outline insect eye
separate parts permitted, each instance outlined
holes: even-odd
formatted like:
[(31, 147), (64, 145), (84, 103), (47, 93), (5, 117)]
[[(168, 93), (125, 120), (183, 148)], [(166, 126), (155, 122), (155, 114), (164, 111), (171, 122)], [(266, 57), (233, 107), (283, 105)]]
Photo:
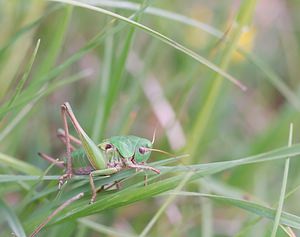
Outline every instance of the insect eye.
[(139, 151), (141, 154), (144, 154), (149, 150), (145, 147), (141, 147), (140, 146)]
[(108, 150), (112, 148), (112, 145), (110, 144), (106, 144), (105, 146), (105, 150)]

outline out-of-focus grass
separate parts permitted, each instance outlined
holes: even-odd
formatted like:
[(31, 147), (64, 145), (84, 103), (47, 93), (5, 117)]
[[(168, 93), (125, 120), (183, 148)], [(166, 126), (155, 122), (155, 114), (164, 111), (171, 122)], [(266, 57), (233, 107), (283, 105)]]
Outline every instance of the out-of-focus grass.
[[(273, 227), (273, 236), (288, 236), (290, 225), (296, 235), (300, 226), (298, 200), (299, 172), (298, 163), (299, 145), (278, 149), (287, 145), (290, 123), (294, 124), (293, 145), (299, 142), (299, 109), (299, 54), (297, 28), (300, 24), (297, 20), (298, 2), (279, 1), (271, 8), (260, 1), (248, 0), (238, 5), (231, 2), (209, 1), (162, 2), (146, 1), (141, 2), (88, 0), (74, 1), (16, 1), (0, 1), (0, 25), (2, 32), (0, 39), (0, 150), (1, 236), (9, 236), (12, 231), (19, 236), (27, 235), (64, 201), (82, 191), (86, 195), (58, 214), (42, 232), (40, 236), (92, 236), (100, 233), (117, 236), (255, 236), (270, 236)], [(111, 177), (98, 179), (97, 184), (107, 184), (125, 177), (121, 191), (112, 190), (99, 193), (96, 204), (88, 205), (90, 190), (86, 179), (75, 178), (58, 194), (57, 178), (63, 171), (50, 167), (36, 155), (39, 150), (57, 157), (63, 153), (64, 147), (56, 139), (55, 130), (62, 126), (59, 107), (65, 100), (70, 102), (81, 124), (96, 142), (111, 135), (130, 134), (151, 138), (155, 128), (157, 132), (155, 147), (177, 154), (190, 154), (177, 159), (152, 153), (151, 165), (160, 166), (163, 174), (149, 177), (149, 185), (144, 188), (141, 173), (125, 171)], [(221, 75), (231, 79), (236, 78), (249, 88), (245, 93)], [(270, 153), (243, 159), (235, 159), (266, 152)], [(294, 157), (284, 166), (284, 159)], [(201, 202), (204, 198), (210, 201)]]

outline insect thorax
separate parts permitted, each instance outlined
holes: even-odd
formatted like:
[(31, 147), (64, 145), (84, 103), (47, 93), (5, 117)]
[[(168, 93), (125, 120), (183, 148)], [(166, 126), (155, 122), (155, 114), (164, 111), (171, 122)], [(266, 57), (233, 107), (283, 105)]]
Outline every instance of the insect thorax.
[(130, 135), (126, 136), (114, 136), (110, 138), (105, 140), (97, 146), (101, 149), (114, 155), (111, 156), (116, 157), (115, 151), (116, 152), (120, 155), (119, 156), (125, 159), (129, 160), (133, 159), (135, 162), (140, 163), (146, 162), (149, 159), (151, 152), (150, 150), (147, 150), (147, 148), (152, 148), (152, 143), (147, 139), (135, 136)]

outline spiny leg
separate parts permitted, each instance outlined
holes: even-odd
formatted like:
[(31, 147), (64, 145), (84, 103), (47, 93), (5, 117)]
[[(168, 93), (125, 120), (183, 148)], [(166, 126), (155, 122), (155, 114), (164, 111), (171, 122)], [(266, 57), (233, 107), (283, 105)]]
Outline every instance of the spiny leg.
[[(93, 177), (96, 176), (104, 176), (104, 175), (108, 176), (118, 172), (123, 168), (121, 167), (116, 167), (112, 168), (108, 168), (103, 170), (99, 170), (93, 171), (89, 174), (89, 179), (92, 192), (92, 197), (90, 201), (90, 204), (94, 203), (98, 192), (99, 192), (105, 189), (104, 188), (102, 185), (100, 188), (96, 189), (94, 182), (94, 181)], [(116, 183), (112, 184), (115, 185), (115, 184)]]
[[(130, 160), (131, 162), (132, 163), (126, 162), (125, 163), (129, 168), (131, 164), (136, 165), (138, 165), (135, 160), (133, 156)], [(147, 186), (148, 182), (148, 177), (146, 173), (145, 172), (144, 179), (144, 186)], [(154, 130), (154, 135), (152, 141), (154, 141), (155, 137), (155, 132)], [(143, 162), (139, 164), (143, 165), (146, 163)], [(151, 168), (153, 168), (152, 166)], [(137, 171), (137, 168), (136, 169)]]
[(80, 193), (75, 196), (71, 198), (62, 204), (49, 215), (34, 231), (30, 236), (31, 237), (35, 237), (45, 225), (51, 221), (51, 219), (61, 211), (67, 207), (69, 205), (75, 201), (79, 199), (84, 196), (84, 193)]
[(95, 200), (97, 195), (97, 188), (96, 190), (95, 186), (92, 173), (89, 174), (89, 179), (92, 192), (92, 196), (90, 202), (90, 204), (94, 203)]
[[(64, 135), (57, 134), (57, 136), (64, 145), (66, 145), (66, 140)], [(71, 152), (72, 152), (77, 149), (71, 144), (70, 145)]]
[(120, 181), (116, 181), (110, 185), (104, 188), (104, 186), (98, 187), (96, 192), (99, 193), (99, 192), (107, 190), (114, 186), (116, 186), (117, 190), (120, 190), (121, 186), (120, 182), (123, 180), (118, 180)]
[(117, 190), (120, 190), (121, 188), (121, 181), (123, 180), (118, 180), (120, 181), (115, 181), (115, 183)]
[(160, 170), (157, 169), (153, 167), (145, 165), (134, 164), (126, 163), (127, 167), (132, 168), (139, 169), (143, 169), (150, 170), (158, 174), (160, 174)]
[[(80, 125), (75, 116), (69, 103), (65, 102), (62, 106), (63, 109), (64, 107), (65, 114), (68, 115), (68, 116), (72, 123), (77, 133), (82, 144), (82, 146), (90, 162), (94, 169), (98, 170), (99, 169), (104, 169), (107, 167), (107, 163), (105, 158), (102, 152), (99, 148), (86, 133)], [(66, 139), (70, 140), (70, 137), (66, 137)]]
[[(57, 131), (57, 135), (64, 144), (66, 143), (65, 137), (65, 133), (64, 129), (58, 129)], [(69, 134), (70, 142), (72, 142), (77, 145), (80, 145), (81, 147), (82, 144), (80, 140), (73, 136)]]
[(65, 135), (63, 136), (65, 137), (66, 151), (67, 160), (66, 173), (59, 178), (59, 190), (64, 183), (65, 183), (66, 179), (71, 178), (73, 173), (72, 172), (72, 163), (71, 152), (71, 148), (69, 132), (67, 120), (67, 109), (65, 105), (63, 104), (61, 107), (61, 114), (63, 122)]
[(61, 168), (65, 168), (64, 161), (59, 161), (59, 160), (52, 157), (44, 153), (39, 152), (38, 155), (49, 162), (52, 163)]

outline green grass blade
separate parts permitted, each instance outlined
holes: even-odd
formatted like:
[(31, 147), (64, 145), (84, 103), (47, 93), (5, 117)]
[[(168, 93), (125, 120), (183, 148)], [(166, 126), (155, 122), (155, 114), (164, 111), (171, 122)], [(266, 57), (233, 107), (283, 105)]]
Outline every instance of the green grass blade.
[(27, 67), (23, 76), (19, 82), (16, 88), (15, 92), (12, 97), (8, 103), (8, 111), (10, 108), (14, 103), (20, 94), (26, 82), (29, 78), (30, 73), (35, 59), (39, 48), (40, 43), (40, 39), (39, 38), (36, 44), (35, 48), (31, 57), (29, 60)]
[(75, 1), (69, 0), (49, 0), (52, 1), (59, 2), (69, 4), (80, 7), (88, 9), (102, 13), (123, 21), (134, 26), (139, 28), (143, 30), (147, 33), (151, 35), (165, 43), (180, 51), (194, 59), (200, 63), (203, 64), (209, 68), (222, 76), (230, 81), (241, 89), (246, 91), (246, 86), (245, 86), (235, 78), (230, 75), (208, 60), (191, 50), (182, 45), (175, 41), (156, 31), (150, 28), (132, 20), (128, 18), (124, 17), (120, 15), (104, 9)]
[[(196, 155), (199, 149), (199, 145), (202, 141), (209, 126), (209, 121), (213, 120), (211, 117), (216, 105), (219, 98), (220, 93), (223, 87), (223, 80), (221, 80), (220, 74), (213, 75), (214, 79), (210, 88), (209, 92), (207, 96), (204, 100), (205, 101), (204, 105), (202, 104), (198, 111), (199, 111), (189, 139), (194, 142), (189, 144), (187, 148), (188, 153), (190, 153), (192, 161), (195, 162), (197, 157)], [(242, 2), (239, 10), (237, 16), (236, 22), (233, 23), (237, 25), (233, 29), (233, 31), (229, 33), (230, 40), (230, 44), (226, 44), (224, 49), (221, 53), (219, 61), (220, 68), (223, 70), (227, 70), (231, 62), (231, 59), (233, 54), (237, 48), (238, 42), (242, 33), (244, 27), (248, 26), (250, 16), (252, 15), (256, 1), (257, 0), (247, 0)]]
[(8, 207), (2, 199), (0, 199), (0, 206), (1, 218), (4, 218), (8, 223), (11, 229), (15, 236), (22, 237), (26, 237), (26, 235), (21, 223), (16, 215), (11, 208)]
[(5, 105), (0, 108), (0, 119), (7, 114), (10, 110), (18, 108), (35, 99), (36, 95), (33, 94), (33, 90), (35, 93), (38, 91), (48, 82), (50, 82), (66, 69), (68, 67), (83, 57), (87, 53), (93, 49), (101, 44), (103, 39), (109, 34), (113, 34), (117, 32), (123, 28), (122, 26), (115, 28), (111, 30), (107, 27), (94, 37), (84, 46), (75, 53), (71, 55), (68, 59), (53, 69), (39, 80), (31, 83), (30, 90), (24, 91), (20, 97), (20, 99), (16, 102), (14, 106), (11, 106), (9, 110), (7, 108), (7, 104), (3, 104)]
[[(287, 182), (289, 170), (289, 166), (290, 160), (288, 157), (287, 160), (285, 162), (285, 166), (284, 171), (282, 185), (279, 200), (278, 207), (277, 209), (273, 227), (271, 237), (276, 237), (277, 230), (280, 222), (280, 218), (282, 214), (282, 211), (284, 203), (286, 191)], [(289, 148), (292, 144), (293, 134), (293, 124), (290, 124), (289, 139), (288, 144)]]
[(26, 174), (33, 175), (41, 175), (42, 173), (42, 171), (36, 167), (31, 165), (27, 163), (12, 157), (7, 155), (3, 153), (0, 153), (0, 163), (6, 166), (8, 166), (15, 170), (19, 171)]
[(58, 11), (57, 14), (58, 14), (54, 20), (59, 24), (53, 24), (53, 29), (47, 29), (47, 31), (51, 31), (50, 36), (52, 38), (47, 37), (48, 41), (47, 45), (43, 50), (45, 55), (47, 55), (39, 65), (39, 66), (35, 75), (35, 77), (38, 81), (44, 75), (51, 70), (57, 60), (58, 56), (61, 52), (63, 44), (65, 40), (65, 36), (72, 16), (72, 6), (62, 7), (61, 11)]
[(241, 52), (255, 65), (263, 72), (271, 84), (288, 100), (290, 104), (294, 106), (297, 110), (300, 110), (300, 102), (299, 98), (288, 86), (283, 80), (283, 79), (278, 76), (270, 66), (268, 66), (266, 62), (265, 62), (255, 54), (247, 53), (240, 49), (240, 53)]
[(105, 104), (106, 99), (105, 99), (108, 92), (108, 86), (109, 80), (111, 76), (111, 68), (113, 63), (112, 58), (113, 60), (113, 42), (114, 38), (113, 35), (108, 35), (105, 41), (103, 69), (101, 75), (101, 82), (99, 82), (98, 81), (99, 85), (98, 91), (100, 92), (98, 98), (97, 96), (97, 100), (99, 104), (96, 108), (96, 115), (94, 121), (91, 138), (95, 141), (99, 141), (101, 136), (103, 136), (100, 131), (101, 131), (101, 125), (102, 125), (101, 121), (103, 121), (104, 112)]
[[(201, 218), (201, 235), (204, 236), (208, 237), (212, 237), (214, 236), (213, 219), (213, 202), (212, 204), (211, 200), (200, 200), (201, 208), (201, 215), (206, 218)], [(205, 187), (199, 185), (199, 190), (201, 190), (207, 192), (211, 192), (211, 190), (209, 188)]]
[[(120, 90), (121, 86), (121, 81), (125, 68), (127, 59), (134, 39), (135, 27), (131, 27), (128, 33), (123, 46), (122, 50), (116, 63), (113, 65), (112, 69), (111, 78), (110, 78), (108, 86), (107, 91), (108, 92), (105, 97), (105, 101), (102, 120), (101, 123), (100, 134), (102, 135), (101, 139), (103, 139), (104, 130), (106, 126), (110, 113), (113, 107), (113, 104), (116, 100), (116, 98)], [(135, 14), (135, 18), (136, 22), (138, 22), (141, 14), (145, 10), (148, 5), (148, 1), (144, 1), (140, 8)]]
[[(184, 172), (181, 174), (177, 174), (176, 176), (162, 180), (157, 181), (154, 183), (150, 184), (146, 187), (140, 187), (136, 186), (127, 188), (113, 194), (104, 196), (99, 200), (98, 200), (92, 205), (88, 205), (88, 200), (86, 199), (76, 205), (76, 208), (68, 208), (68, 211), (59, 217), (57, 221), (61, 221), (72, 220), (76, 218), (91, 215), (105, 210), (122, 206), (152, 197), (154, 196), (176, 188), (185, 176), (187, 171), (194, 171), (190, 181), (196, 180), (205, 176), (214, 174), (221, 171), (242, 165), (256, 163), (264, 161), (270, 161), (278, 159), (284, 159), (288, 156), (292, 157), (300, 154), (300, 145), (294, 145), (292, 146), (279, 149), (258, 155), (231, 161), (213, 163), (188, 166), (164, 167), (159, 167), (163, 175), (166, 172)], [(102, 178), (100, 183), (97, 182), (97, 186), (114, 182), (114, 181), (122, 179), (120, 175), (125, 174), (128, 176), (134, 173), (131, 169), (125, 172), (121, 172), (108, 178)], [(79, 189), (74, 193), (78, 193), (85, 190)], [(90, 189), (86, 186), (86, 190)]]
[[(299, 110), (300, 108), (300, 103), (298, 98), (295, 94), (277, 74), (269, 67), (257, 55), (250, 52), (247, 52), (239, 47), (238, 46), (238, 51), (244, 55), (249, 60), (255, 65), (265, 74), (267, 79), (292, 105)], [(213, 27), (198, 20), (190, 18), (190, 17), (173, 12), (158, 8), (150, 7), (145, 10), (145, 13), (150, 14), (155, 16), (159, 16), (169, 20), (175, 21), (180, 23), (200, 29), (217, 38), (222, 39), (224, 33), (214, 27)], [(111, 7), (123, 9), (137, 10), (140, 5), (135, 3), (123, 1), (102, 1), (102, 0), (94, 4), (98, 6)], [(253, 8), (253, 3), (251, 3), (250, 9)], [(241, 12), (239, 16), (240, 19), (243, 15)], [(250, 14), (250, 18), (251, 16), (250, 12), (246, 14)]]
[[(56, 209), (40, 224), (39, 225), (33, 232), (30, 236), (31, 237), (32, 237), (36, 236), (51, 219), (61, 211), (73, 202), (77, 201), (79, 199), (84, 196), (84, 193), (80, 193), (75, 196), (74, 196), (63, 203)], [(65, 234), (63, 234), (63, 236), (68, 236)]]
[(17, 108), (18, 108), (29, 102), (33, 100), (36, 96), (32, 94), (32, 91), (36, 91), (35, 92), (39, 91), (41, 86), (43, 86), (46, 82), (50, 81), (56, 77), (64, 70), (78, 60), (85, 54), (100, 44), (102, 39), (105, 37), (101, 33), (95, 37), (85, 46), (76, 53), (74, 54), (63, 63), (59, 65), (50, 72), (39, 81), (31, 84), (31, 89), (26, 91), (22, 96), (15, 104), (13, 107), (12, 105), (9, 111), (6, 106), (3, 106), (0, 110), (0, 118), (1, 118), (5, 115), (11, 110)]
[[(198, 175), (204, 176), (214, 174), (237, 166), (258, 163), (263, 162), (267, 162), (281, 159), (285, 159), (287, 157), (294, 157), (300, 155), (300, 144), (289, 147), (285, 147), (260, 154), (252, 156), (234, 160), (218, 162), (214, 162), (205, 164), (201, 164), (182, 166), (154, 166), (160, 169), (162, 173), (171, 172), (182, 172), (184, 173), (192, 170), (197, 171)], [(21, 175), (14, 177), (14, 175), (0, 175), (0, 182), (6, 182), (18, 180), (38, 180), (40, 176), (21, 176)], [(102, 177), (101, 176), (101, 180), (109, 179), (100, 185), (109, 183), (121, 179), (118, 175), (125, 172), (127, 177), (133, 174), (135, 172), (132, 170), (128, 170), (116, 174), (108, 178)], [(0, 161), (4, 162), (8, 164), (12, 167), (17, 167), (17, 170), (22, 170), (24, 167), (21, 165), (14, 166), (19, 162), (22, 164), (21, 161), (16, 161), (16, 159), (9, 157), (13, 161), (8, 162), (3, 159), (4, 155), (0, 153)], [(44, 176), (42, 180), (52, 180), (57, 179), (58, 176)], [(74, 179), (87, 179), (87, 177), (83, 176), (75, 176)], [(32, 171), (25, 173), (31, 174), (34, 172)], [(113, 180), (110, 178), (117, 176)], [(33, 167), (34, 170), (38, 168)], [(161, 162), (155, 162), (158, 164)], [(29, 165), (26, 162), (25, 165)], [(153, 165), (151, 163), (148, 165)], [(29, 168), (25, 168), (27, 170)]]
[[(200, 178), (201, 177), (213, 174), (235, 167), (243, 165), (252, 164), (283, 159), (287, 157), (294, 157), (300, 155), (300, 144), (284, 147), (264, 153), (252, 156), (239, 159), (226, 161), (203, 164), (190, 165), (184, 166), (154, 166), (160, 169), (162, 173), (171, 172), (181, 172), (185, 173), (192, 170), (197, 172)], [(34, 172), (38, 172), (38, 176), (24, 176), (4, 175), (0, 175), (0, 182), (6, 182), (18, 180), (38, 180), (40, 177), (41, 171), (37, 171), (38, 169), (28, 164), (10, 157), (6, 155), (0, 154), (0, 161), (5, 163), (11, 167), (29, 174), (34, 174)], [(110, 177), (101, 177), (101, 180), (108, 180), (101, 184), (101, 185), (113, 182), (122, 179), (118, 176), (122, 173), (126, 174), (127, 177), (133, 174), (135, 172), (132, 170), (126, 170), (126, 171), (118, 173)], [(52, 180), (57, 179), (58, 176), (44, 176), (42, 180)], [(87, 177), (83, 176), (75, 176), (74, 179), (87, 179)], [(115, 176), (115, 179), (110, 179)], [(151, 163), (148, 165), (152, 165)]]
[(137, 237), (137, 235), (124, 233), (120, 231), (113, 230), (112, 228), (108, 228), (108, 227), (98, 223), (90, 220), (86, 218), (81, 218), (80, 220), (79, 218), (79, 223), (87, 227), (96, 231), (96, 232), (111, 236), (122, 237)]
[(15, 128), (18, 123), (22, 121), (22, 120), (29, 112), (32, 108), (34, 104), (35, 103), (30, 103), (21, 109), (21, 111), (14, 117), (15, 118), (11, 120), (9, 124), (5, 126), (5, 127), (0, 133), (0, 141), (3, 141), (6, 136), (10, 134), (11, 131)]
[[(139, 236), (139, 237), (143, 237), (147, 236), (149, 232), (154, 225), (157, 221), (160, 216), (161, 216), (168, 206), (172, 203), (176, 196), (174, 195), (170, 195), (150, 221)], [(188, 181), (190, 178), (192, 174), (190, 171), (178, 185), (175, 190), (175, 192), (178, 191), (180, 191)]]
[[(176, 194), (182, 196), (191, 196), (208, 198), (228, 205), (232, 205), (240, 208), (255, 214), (261, 217), (264, 217), (272, 220), (273, 219), (275, 218), (276, 210), (273, 209), (262, 205), (261, 204), (249, 201), (227, 197), (215, 195), (206, 194), (191, 192), (168, 192), (171, 194)], [(282, 212), (282, 215), (280, 219), (280, 224), (283, 224), (289, 226), (293, 228), (300, 229), (300, 217), (286, 212)]]
[[(181, 23), (188, 25), (193, 26), (206, 32), (217, 37), (221, 38), (223, 35), (223, 33), (215, 28), (205, 23), (198, 20), (193, 19), (187, 16), (177, 13), (169, 11), (164, 9), (153, 7), (147, 7), (149, 8), (145, 9), (145, 13), (155, 16), (163, 17), (164, 18)], [(89, 3), (94, 6), (111, 7), (118, 9), (131, 10), (135, 11), (139, 9), (140, 9), (141, 4), (131, 2), (127, 1), (109, 1), (102, 0), (95, 2), (86, 1), (82, 1), (80, 2)]]
[(176, 172), (181, 171), (186, 171), (195, 169), (203, 172), (202, 174), (208, 175), (223, 170), (242, 165), (258, 163), (263, 162), (272, 161), (280, 159), (284, 159), (287, 157), (294, 157), (300, 155), (300, 144), (289, 147), (285, 147), (277, 149), (267, 152), (256, 155), (234, 160), (215, 162), (203, 164), (190, 165), (184, 166), (168, 167), (166, 166), (161, 168), (162, 171)]
[(10, 133), (22, 120), (34, 107), (34, 106), (41, 98), (46, 96), (53, 92), (58, 90), (59, 88), (69, 84), (85, 78), (87, 76), (91, 74), (91, 70), (85, 70), (77, 74), (70, 77), (51, 84), (51, 85), (43, 87), (40, 91), (37, 92), (32, 95), (33, 100), (24, 107), (21, 110), (9, 124), (5, 126), (4, 130), (0, 132), (0, 141), (2, 141), (6, 136), (10, 134)]
[(92, 74), (92, 71), (88, 69), (81, 71), (76, 74), (66, 78), (59, 81), (55, 82), (39, 91), (38, 92), (35, 96), (43, 97), (44, 96), (48, 95), (62, 87), (67, 85), (84, 79)]
[(52, 13), (63, 6), (59, 5), (55, 5), (48, 10), (44, 12), (44, 14), (36, 20), (28, 24), (23, 27), (18, 31), (9, 39), (5, 45), (0, 48), (0, 60), (8, 49), (21, 37), (28, 32), (39, 25), (42, 21)]

